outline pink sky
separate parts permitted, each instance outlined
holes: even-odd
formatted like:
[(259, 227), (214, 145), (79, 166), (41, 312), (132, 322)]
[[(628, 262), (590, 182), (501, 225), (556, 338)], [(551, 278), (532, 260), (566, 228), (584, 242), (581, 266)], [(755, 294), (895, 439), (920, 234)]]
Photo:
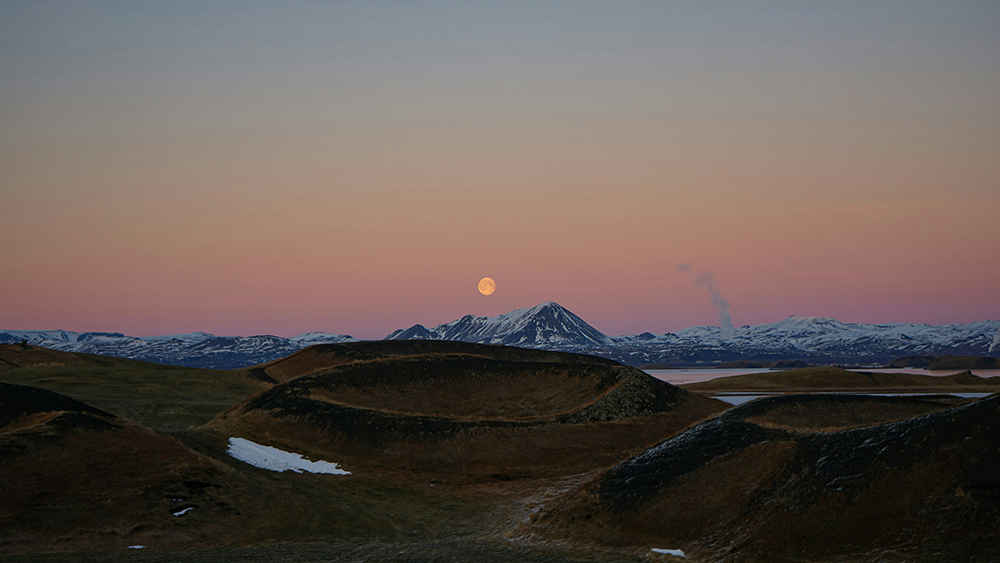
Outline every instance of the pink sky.
[[(714, 274), (736, 325), (774, 322), (790, 315), (831, 316), (847, 322), (965, 322), (1000, 318), (1000, 105), (1000, 48), (992, 26), (973, 2), (942, 15), (930, 3), (905, 13), (796, 11), (793, 23), (644, 5), (634, 17), (581, 13), (550, 29), (525, 15), (472, 8), (443, 29), (427, 13), (385, 22), (359, 8), (347, 14), (316, 7), (281, 12), (290, 27), (270, 27), (267, 13), (199, 14), (206, 28), (185, 28), (178, 14), (110, 13), (85, 3), (60, 13), (30, 4), (0, 8), (0, 80), (0, 243), (0, 329), (61, 329), (149, 335), (201, 330), (218, 334), (294, 334), (316, 330), (374, 339), (416, 323), (432, 326), (467, 314), (492, 315), (556, 300), (606, 334), (660, 333), (719, 321), (705, 290), (674, 271), (680, 262)], [(483, 275), (496, 279), (497, 293), (485, 298), (475, 290)], [(64, 50), (44, 38), (66, 37)]]

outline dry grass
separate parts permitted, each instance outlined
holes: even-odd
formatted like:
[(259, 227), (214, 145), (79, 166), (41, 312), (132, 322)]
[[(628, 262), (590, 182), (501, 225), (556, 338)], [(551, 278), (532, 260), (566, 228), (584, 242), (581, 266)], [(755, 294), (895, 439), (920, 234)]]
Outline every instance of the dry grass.
[[(672, 455), (684, 456), (707, 447), (704, 438), (741, 429), (738, 424), (717, 426), (716, 434), (703, 433), (677, 437), (679, 446), (615, 473), (609, 487), (605, 475), (560, 497), (517, 532), (523, 536), (561, 539), (583, 545), (594, 543), (616, 546), (662, 546), (682, 549), (696, 561), (889, 561), (991, 561), (1000, 555), (1000, 483), (996, 474), (998, 403), (994, 398), (896, 424), (823, 434), (770, 433), (770, 440), (738, 446), (685, 474), (657, 474)], [(603, 495), (621, 487), (653, 487), (627, 505)], [(720, 416), (717, 422), (735, 418), (735, 411)], [(795, 420), (809, 418), (793, 412)]]
[(45, 363), (25, 366), (0, 372), (0, 381), (36, 387), (60, 393), (159, 431), (176, 431), (204, 424), (233, 404), (267, 388), (264, 384), (254, 381), (238, 371), (223, 371), (169, 366), (131, 360), (83, 354), (73, 354), (48, 350), (45, 355), (61, 359), (62, 363)]
[(749, 421), (765, 427), (795, 432), (829, 432), (888, 423), (911, 418), (942, 410), (967, 401), (945, 397), (929, 398), (905, 397), (883, 397), (839, 395), (797, 395), (763, 399), (752, 405), (748, 405), (737, 411)]
[(693, 423), (727, 408), (723, 403), (678, 390), (632, 368), (614, 365), (567, 364), (554, 362), (501, 361), (477, 356), (434, 355), (362, 361), (302, 376), (255, 397), (220, 415), (209, 425), (216, 430), (328, 458), (367, 471), (426, 474), (451, 483), (470, 483), (488, 479), (539, 479), (579, 473), (613, 465)]
[[(445, 416), (463, 419), (485, 419), (522, 421), (542, 419), (575, 411), (594, 402), (610, 388), (610, 382), (578, 369), (574, 370), (558, 367), (540, 366), (536, 369), (503, 371), (497, 370), (464, 373), (456, 377), (441, 377), (398, 383), (391, 383), (370, 387), (349, 386), (316, 390), (315, 395), (327, 400), (356, 407), (410, 415)], [(399, 365), (394, 362), (384, 362), (390, 371)]]

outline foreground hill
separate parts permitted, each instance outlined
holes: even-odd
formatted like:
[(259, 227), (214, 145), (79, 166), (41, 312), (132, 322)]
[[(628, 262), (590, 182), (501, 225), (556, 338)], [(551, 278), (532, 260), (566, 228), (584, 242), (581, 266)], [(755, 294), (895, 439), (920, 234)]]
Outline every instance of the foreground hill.
[(719, 378), (708, 381), (682, 385), (686, 389), (698, 392), (790, 392), (801, 391), (808, 392), (825, 391), (894, 392), (1000, 392), (1000, 377), (979, 377), (968, 371), (948, 376), (936, 376), (908, 373), (855, 372), (833, 367), (812, 367), (799, 369), (751, 374)]
[[(450, 480), (533, 478), (572, 474), (611, 465), (702, 418), (726, 408), (723, 403), (695, 395), (655, 379), (638, 370), (598, 359), (504, 348), (451, 343), (399, 343), (394, 346), (376, 346), (366, 351), (385, 356), (323, 369), (294, 378), (246, 400), (217, 417), (210, 426), (218, 431), (332, 459), (353, 471), (432, 472)], [(292, 364), (300, 371), (311, 369), (321, 357), (344, 359), (344, 349), (324, 347), (261, 369), (286, 379), (297, 370), (281, 372)], [(345, 349), (354, 353), (367, 350), (351, 345)], [(423, 352), (414, 357), (388, 354)]]
[(766, 402), (787, 403), (795, 397), (783, 397), (746, 404), (694, 427), (622, 463), (589, 484), (551, 504), (523, 533), (553, 538), (610, 544), (680, 548), (696, 560), (715, 561), (993, 561), (1000, 556), (1000, 493), (1000, 396), (996, 396), (897, 422), (842, 431), (811, 433), (764, 426), (750, 420), (776, 410)]
[[(509, 511), (509, 506), (491, 498), (470, 502), (451, 493), (425, 487), (408, 488), (365, 477), (345, 479), (339, 476), (269, 472), (228, 456), (225, 439), (199, 429), (174, 434), (184, 442), (151, 431), (118, 416), (57, 393), (32, 387), (0, 383), (0, 552), (0, 560), (22, 562), (28, 560), (61, 561), (60, 551), (71, 561), (80, 561), (80, 552), (104, 561), (120, 558), (130, 561), (152, 552), (154, 561), (181, 560), (227, 561), (247, 558), (247, 553), (235, 553), (231, 546), (248, 546), (253, 559), (259, 559), (259, 545), (280, 542), (354, 542), (356, 548), (374, 540), (398, 541), (402, 532), (436, 540), (491, 526), (495, 511)], [(137, 545), (151, 547), (140, 554), (126, 548)], [(276, 560), (287, 560), (287, 551), (275, 554)]]
[[(224, 524), (235, 511), (217, 494), (229, 482), (226, 467), (195, 453), (174, 440), (156, 434), (119, 417), (57, 393), (31, 387), (0, 383), (0, 490), (4, 499), (0, 506), (0, 552), (57, 547), (76, 549), (104, 549), (151, 541), (181, 544), (194, 541)], [(197, 516), (183, 518), (174, 515), (186, 509), (198, 510)]]
[(203, 424), (234, 404), (268, 387), (268, 385), (250, 378), (245, 371), (222, 371), (171, 366), (97, 355), (57, 351), (34, 346), (23, 348), (19, 345), (0, 345), (0, 381), (38, 387), (66, 395), (159, 431), (173, 431)]

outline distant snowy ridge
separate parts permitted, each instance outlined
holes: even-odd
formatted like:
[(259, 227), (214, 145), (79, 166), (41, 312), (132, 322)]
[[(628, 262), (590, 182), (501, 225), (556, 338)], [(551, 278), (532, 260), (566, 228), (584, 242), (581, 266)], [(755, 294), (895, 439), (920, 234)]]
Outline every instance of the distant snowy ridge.
[(181, 366), (223, 369), (232, 369), (262, 363), (283, 357), (310, 345), (356, 341), (352, 336), (317, 332), (306, 333), (290, 338), (267, 335), (249, 336), (217, 336), (203, 332), (156, 336), (136, 337), (110, 332), (77, 332), (58, 330), (39, 331), (8, 330), (0, 332), (0, 343), (16, 343), (26, 339), (30, 345), (70, 352), (89, 353)]
[[(712, 364), (725, 361), (801, 359), (813, 363), (886, 363), (896, 357), (915, 355), (998, 355), (1000, 350), (989, 351), (1000, 321), (988, 320), (965, 324), (865, 324), (845, 323), (832, 318), (792, 316), (774, 323), (736, 328), (732, 338), (722, 339), (719, 326), (695, 326), (673, 333), (608, 337), (556, 302), (549, 302), (491, 317), (467, 316), (429, 329), (420, 324), (388, 334), (386, 340), (450, 340), (599, 355), (631, 365), (657, 364), (682, 365)], [(242, 337), (218, 336), (202, 332), (160, 336), (134, 337), (108, 332), (34, 331), (0, 331), (0, 344), (27, 340), (30, 344), (65, 351), (92, 353), (174, 365), (227, 369), (250, 366), (280, 358), (311, 345), (357, 341), (353, 337), (313, 331), (290, 338), (266, 335)]]
[(395, 331), (385, 338), (392, 340), (415, 339), (464, 341), (593, 354), (611, 358), (632, 365), (662, 363), (684, 365), (748, 359), (801, 359), (819, 362), (886, 362), (898, 356), (925, 354), (986, 355), (1000, 321), (983, 321), (966, 324), (931, 325), (925, 324), (860, 324), (844, 323), (833, 318), (791, 316), (775, 323), (736, 328), (731, 338), (723, 339), (718, 326), (699, 326), (661, 335), (643, 333), (638, 335), (610, 337), (603, 334), (566, 309), (552, 301), (526, 309), (521, 309), (493, 317), (470, 316), (429, 329), (421, 325)]

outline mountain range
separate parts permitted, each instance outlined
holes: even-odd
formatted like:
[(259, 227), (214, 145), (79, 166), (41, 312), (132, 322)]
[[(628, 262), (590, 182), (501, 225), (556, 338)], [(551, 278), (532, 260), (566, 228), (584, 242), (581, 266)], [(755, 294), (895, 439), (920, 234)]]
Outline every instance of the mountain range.
[(76, 332), (60, 330), (36, 331), (11, 330), (0, 332), (0, 344), (27, 341), (30, 345), (70, 352), (97, 354), (179, 366), (219, 369), (233, 369), (262, 363), (286, 356), (311, 345), (356, 341), (352, 336), (313, 332), (302, 334), (289, 338), (270, 335), (244, 336), (219, 336), (202, 332), (157, 336), (137, 337), (111, 332)]
[[(1000, 322), (989, 320), (963, 324), (934, 325), (907, 323), (881, 324), (845, 323), (832, 318), (791, 316), (775, 323), (738, 327), (731, 338), (723, 338), (718, 326), (695, 326), (674, 333), (607, 336), (559, 304), (549, 302), (491, 317), (467, 316), (429, 329), (419, 324), (392, 332), (385, 340), (449, 340), (599, 355), (630, 365), (666, 364), (678, 366), (709, 365), (723, 361), (800, 359), (813, 363), (886, 363), (896, 357), (915, 355), (997, 355), (988, 351)], [(162, 336), (136, 337), (104, 332), (36, 331), (0, 330), (0, 344), (26, 341), (33, 345), (65, 351), (93, 353), (182, 366), (229, 369), (258, 364), (283, 357), (310, 345), (357, 341), (352, 336), (313, 332), (289, 338), (266, 335), (243, 337), (214, 335), (202, 332)]]

